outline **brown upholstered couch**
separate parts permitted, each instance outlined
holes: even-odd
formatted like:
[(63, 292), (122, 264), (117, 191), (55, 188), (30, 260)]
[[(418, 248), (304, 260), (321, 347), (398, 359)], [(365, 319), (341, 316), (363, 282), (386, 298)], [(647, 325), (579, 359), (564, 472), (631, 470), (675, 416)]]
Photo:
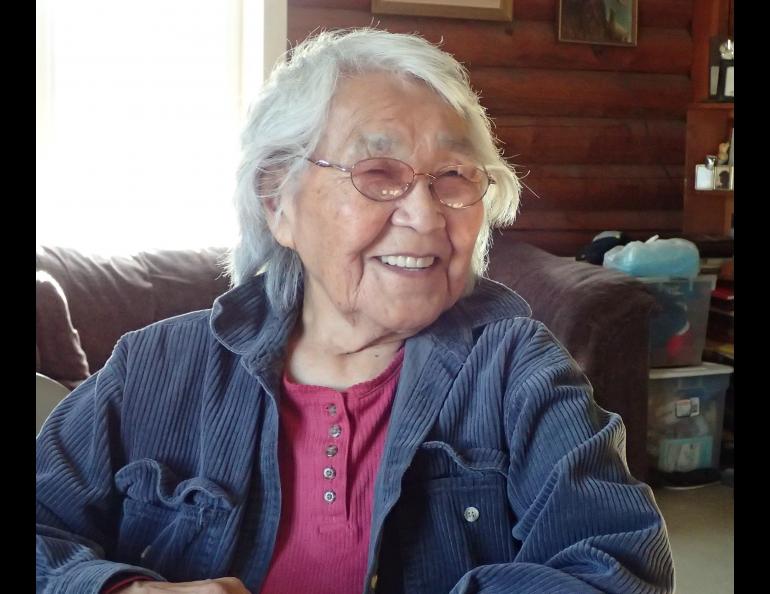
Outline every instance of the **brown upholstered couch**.
[[(42, 247), (37, 249), (36, 370), (72, 388), (104, 365), (120, 335), (161, 319), (186, 312), (210, 307), (215, 298), (229, 287), (220, 263), (225, 250), (167, 251), (112, 258), (88, 256), (70, 249)], [(647, 479), (646, 451), (648, 317), (654, 302), (641, 283), (621, 273), (550, 254), (526, 244), (509, 241), (504, 234), (496, 234), (491, 254), (490, 277), (516, 289), (531, 305), (534, 317), (543, 321), (580, 364), (594, 387), (598, 404), (623, 416), (628, 431), (627, 456), (632, 473), (641, 480)]]

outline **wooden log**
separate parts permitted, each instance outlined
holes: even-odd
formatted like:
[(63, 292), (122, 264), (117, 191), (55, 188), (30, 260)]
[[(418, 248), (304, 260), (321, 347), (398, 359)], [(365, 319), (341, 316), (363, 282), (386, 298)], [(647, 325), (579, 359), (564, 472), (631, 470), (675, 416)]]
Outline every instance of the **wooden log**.
[(681, 229), (682, 223), (682, 211), (663, 211), (650, 210), (632, 211), (560, 211), (539, 211), (521, 212), (514, 223), (514, 228), (522, 230), (544, 229), (555, 230), (581, 229), (586, 230), (628, 230), (657, 232)]
[(581, 165), (544, 165), (525, 166), (533, 177), (559, 179), (577, 179), (588, 178), (611, 179), (649, 179), (658, 178), (667, 179), (673, 177), (682, 177), (684, 170), (682, 165), (611, 165), (603, 164)]
[(645, 180), (645, 179), (618, 180), (594, 178), (576, 179), (537, 179), (530, 176), (522, 179), (521, 210), (525, 212), (559, 209), (586, 210), (609, 210), (618, 209), (641, 210), (647, 209), (662, 210), (681, 210), (683, 203), (682, 190), (683, 178)]
[[(639, 27), (655, 27), (688, 29), (692, 16), (693, 0), (644, 0), (639, 7)], [(513, 9), (513, 23), (531, 20), (557, 23), (559, 0), (514, 0)], [(371, 13), (371, 0), (288, 0), (289, 11), (294, 7), (334, 8), (339, 9), (357, 10)], [(439, 23), (445, 22), (451, 19), (437, 19)]]
[[(692, 17), (693, 0), (644, 0), (639, 3), (639, 27), (688, 28)], [(559, 0), (514, 0), (513, 15), (514, 22), (530, 20), (547, 21), (554, 23), (558, 23)], [(304, 0), (308, 1), (319, 1), (317, 0)]]
[(397, 33), (418, 33), (434, 43), (442, 42), (442, 48), (470, 68), (489, 66), (581, 70), (599, 70), (689, 75), (693, 50), (691, 37), (686, 30), (650, 28), (640, 30), (638, 47), (632, 50), (621, 47), (558, 43), (553, 25), (544, 22), (526, 21), (518, 23), (512, 32), (501, 23), (384, 15), (373, 16), (362, 11), (295, 6), (288, 9), (288, 38), (294, 45), (320, 26), (326, 29), (371, 26)]
[(684, 172), (682, 166), (600, 165), (567, 165), (563, 166), (549, 165), (535, 165), (530, 168), (518, 166), (522, 183), (521, 208), (522, 212), (558, 210), (581, 211), (655, 210), (662, 211), (681, 211), (683, 202)]
[(566, 163), (577, 164), (603, 163), (610, 164), (683, 164), (684, 160), (686, 123), (680, 120), (639, 120), (629, 119), (502, 116), (494, 119), (495, 127), (494, 132), (502, 144), (505, 154), (512, 162), (526, 164), (562, 164)]
[(493, 116), (506, 114), (527, 115), (634, 118), (681, 118), (685, 115), (690, 93), (690, 77), (676, 75), (596, 72), (580, 72), (534, 69), (477, 68), (471, 71), (472, 86), (480, 93), (482, 102)]

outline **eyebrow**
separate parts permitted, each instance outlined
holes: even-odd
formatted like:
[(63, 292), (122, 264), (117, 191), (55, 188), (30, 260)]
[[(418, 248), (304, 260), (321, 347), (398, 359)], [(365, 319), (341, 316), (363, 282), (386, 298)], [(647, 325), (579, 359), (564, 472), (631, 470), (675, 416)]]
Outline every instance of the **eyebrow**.
[(373, 134), (363, 134), (357, 138), (354, 144), (354, 148), (357, 155), (363, 152), (367, 155), (380, 155), (390, 153), (394, 146), (401, 144), (398, 140), (393, 137), (386, 134), (377, 133)]
[(447, 148), (453, 152), (457, 152), (467, 156), (475, 157), (475, 152), (469, 139), (464, 137), (462, 138), (450, 137), (442, 135), (438, 138), (440, 146)]
[[(387, 134), (379, 133), (372, 133), (370, 134), (363, 134), (358, 137), (354, 143), (353, 147), (357, 155), (365, 154), (369, 156), (388, 154), (392, 153), (393, 149), (403, 144), (399, 139)], [(440, 135), (438, 139), (439, 145), (453, 152), (459, 153), (471, 157), (475, 156), (475, 151), (470, 140), (464, 137), (460, 138), (444, 135)]]

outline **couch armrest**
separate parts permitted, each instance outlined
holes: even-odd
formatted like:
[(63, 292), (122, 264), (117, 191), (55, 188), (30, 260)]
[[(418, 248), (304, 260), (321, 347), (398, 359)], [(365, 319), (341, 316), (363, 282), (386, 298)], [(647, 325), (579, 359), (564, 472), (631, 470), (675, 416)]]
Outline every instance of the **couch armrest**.
[(534, 318), (543, 322), (572, 355), (585, 372), (594, 389), (594, 396), (599, 405), (622, 416), (627, 429), (627, 457), (632, 473), (643, 481), (647, 476), (646, 435), (647, 421), (648, 357), (649, 316), (655, 300), (639, 281), (625, 274), (599, 266), (578, 262), (571, 258), (555, 256), (531, 245), (509, 241), (503, 236), (496, 237), (490, 256), (489, 277), (505, 284), (519, 293), (531, 306)]

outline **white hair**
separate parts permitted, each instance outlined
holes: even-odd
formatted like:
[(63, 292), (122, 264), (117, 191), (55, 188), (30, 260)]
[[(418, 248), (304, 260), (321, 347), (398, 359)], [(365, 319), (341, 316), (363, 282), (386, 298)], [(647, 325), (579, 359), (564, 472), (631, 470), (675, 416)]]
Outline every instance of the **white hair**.
[[(330, 106), (341, 75), (356, 75), (372, 72), (385, 72), (422, 81), (433, 90), (467, 122), (475, 155), (494, 179), (483, 200), (484, 219), (472, 256), (469, 288), (486, 270), (491, 227), (512, 224), (519, 205), (520, 183), (512, 166), (505, 161), (495, 142), (488, 117), (470, 86), (466, 69), (450, 55), (417, 35), (397, 34), (369, 28), (323, 32), (307, 39), (287, 53), (288, 60), (275, 68), (250, 109), (247, 124), (242, 134), (242, 160), (238, 171), (235, 201), (239, 227), (238, 242), (228, 255), (227, 268), (234, 285), (240, 285), (263, 271), (266, 276), (266, 292), (274, 308), (290, 309), (296, 306), (303, 288), (303, 266), (296, 252), (277, 244), (268, 226), (263, 201), (267, 198), (274, 199), (310, 165), (304, 158), (313, 153), (325, 130)], [(272, 184), (265, 183), (265, 172), (280, 172), (280, 180)]]

